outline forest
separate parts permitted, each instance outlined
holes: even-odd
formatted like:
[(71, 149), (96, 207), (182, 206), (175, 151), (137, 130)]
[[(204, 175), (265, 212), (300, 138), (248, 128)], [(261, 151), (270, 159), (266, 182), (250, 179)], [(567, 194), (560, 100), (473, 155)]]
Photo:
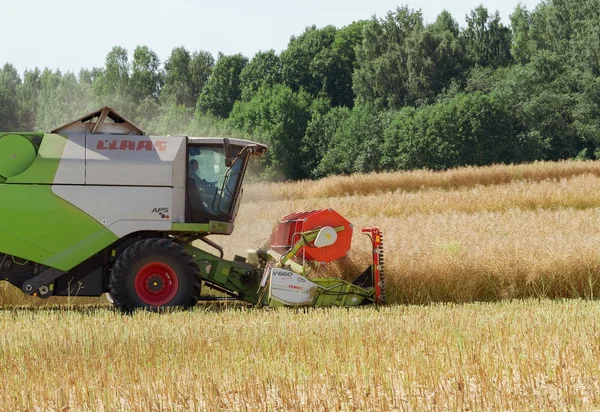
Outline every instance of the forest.
[(278, 53), (273, 50), (260, 51), (250, 58), (241, 54), (212, 56), (208, 51), (175, 47), (163, 63), (149, 46), (141, 45), (131, 52), (117, 45), (106, 56), (104, 67), (81, 69), (78, 74), (36, 67), (21, 74), (8, 62), (0, 69), (0, 131), (47, 130), (103, 105), (109, 105), (139, 125), (148, 134), (186, 134), (192, 136), (227, 136), (248, 138), (268, 144), (271, 152), (261, 163), (263, 179), (290, 180), (315, 179), (329, 175), (419, 169), (440, 170), (468, 165), (513, 164), (541, 160), (600, 159), (600, 0), (546, 0), (532, 10), (520, 5), (515, 8), (506, 27), (498, 13), (479, 6), (460, 19), (443, 10), (433, 22), (425, 22), (421, 11), (403, 5), (381, 17), (372, 16), (340, 28), (308, 26), (303, 33), (291, 37), (286, 49)]

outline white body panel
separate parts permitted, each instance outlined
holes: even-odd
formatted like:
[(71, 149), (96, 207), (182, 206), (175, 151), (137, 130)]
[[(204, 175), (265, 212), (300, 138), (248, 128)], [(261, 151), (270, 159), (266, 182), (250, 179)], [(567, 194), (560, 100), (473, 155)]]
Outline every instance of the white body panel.
[(172, 204), (173, 188), (149, 187), (72, 186), (66, 185), (52, 185), (53, 193), (79, 208), (107, 227), (113, 233), (120, 238), (136, 231), (148, 230), (169, 231), (172, 226)]
[(174, 188), (172, 192), (172, 200), (171, 221), (177, 223), (185, 223), (185, 189), (181, 188)]
[(187, 162), (186, 145), (186, 137), (182, 136), (160, 137), (151, 136), (111, 135), (87, 135), (85, 156), (86, 168), (85, 184), (90, 185), (150, 186), (175, 187), (184, 188)]
[[(85, 118), (65, 126), (68, 130), (85, 131), (89, 133), (67, 133), (67, 139), (52, 187), (54, 193), (82, 210), (104, 225), (120, 238), (132, 232), (144, 230), (170, 231), (173, 223), (186, 223), (186, 184), (188, 164), (187, 142), (198, 145), (223, 146), (223, 138), (189, 138), (185, 136), (159, 136), (100, 134), (92, 134), (96, 127), (110, 128), (101, 121), (108, 116), (102, 109), (98, 122), (90, 123)], [(249, 141), (231, 139), (238, 146), (254, 145), (265, 151), (265, 147)]]
[(286, 305), (308, 306), (312, 305), (317, 291), (318, 285), (299, 275), (289, 270), (277, 268), (271, 269), (271, 284), (270, 288), (271, 292), (270, 298)]
[(74, 135), (69, 135), (54, 179), (54, 184), (66, 184), (83, 185), (85, 182), (86, 167), (85, 158), (86, 136), (83, 134), (72, 134)]

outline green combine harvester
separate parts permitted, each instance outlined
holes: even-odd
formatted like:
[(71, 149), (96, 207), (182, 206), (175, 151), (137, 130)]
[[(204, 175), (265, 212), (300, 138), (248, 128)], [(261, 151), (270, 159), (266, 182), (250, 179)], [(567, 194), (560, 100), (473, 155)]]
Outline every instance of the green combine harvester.
[[(361, 229), (372, 239), (373, 263), (352, 283), (336, 278), (310, 278), (310, 267), (348, 256), (354, 227), (332, 209), (295, 213), (285, 216), (272, 231), (270, 249), (249, 250), (246, 257), (236, 256), (233, 261), (225, 260), (222, 248), (210, 239), (209, 235), (230, 235), (233, 231), (246, 169), (252, 157), (263, 155), (268, 147), (251, 141), (223, 138), (201, 138), (182, 136), (147, 136), (139, 128), (109, 107), (104, 107), (46, 133), (0, 133), (0, 278), (21, 289), (24, 293), (42, 298), (53, 296), (107, 296), (116, 307), (124, 311), (142, 308), (154, 310), (172, 306), (191, 307), (201, 300), (238, 300), (259, 306), (354, 306), (371, 303), (383, 303), (383, 249), (380, 231), (376, 228)], [(217, 252), (213, 254), (194, 246), (193, 242), (202, 242)], [(208, 289), (220, 292), (216, 297), (204, 293)]]

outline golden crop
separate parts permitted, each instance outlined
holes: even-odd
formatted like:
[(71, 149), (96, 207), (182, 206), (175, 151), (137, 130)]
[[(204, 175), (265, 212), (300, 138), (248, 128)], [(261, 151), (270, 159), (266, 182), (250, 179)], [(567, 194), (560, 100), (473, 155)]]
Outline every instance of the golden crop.
[(321, 181), (284, 184), (256, 184), (245, 191), (252, 194), (241, 207), (234, 235), (222, 242), (229, 253), (243, 254), (249, 245), (260, 246), (280, 217), (292, 212), (332, 207), (354, 224), (353, 253), (348, 260), (320, 270), (351, 279), (369, 265), (369, 242), (360, 232), (360, 227), (377, 226), (383, 230), (385, 243), (386, 278), (389, 303), (411, 303), (489, 301), (511, 298), (538, 297), (600, 297), (600, 162), (561, 162), (481, 168), (465, 168), (441, 172), (389, 173), (328, 178)]
[(202, 309), (164, 314), (139, 313), (128, 317), (109, 310), (37, 311), (0, 311), (0, 404), (3, 410), (89, 411), (210, 411), (225, 410), (248, 411), (278, 410), (311, 411), (365, 410), (370, 411), (405, 410), (580, 410), (600, 406), (599, 364), (600, 344), (597, 323), (600, 307), (593, 301), (527, 301), (487, 304), (442, 305), (344, 309), (292, 310)]
[(559, 162), (537, 162), (529, 164), (509, 165), (496, 165), (485, 167), (463, 167), (441, 172), (425, 170), (419, 170), (407, 172), (391, 172), (364, 174), (355, 174), (351, 176), (332, 176), (315, 182), (309, 180), (285, 184), (273, 183), (265, 183), (255, 184), (252, 190), (246, 190), (246, 198), (252, 201), (258, 201), (263, 200), (263, 194), (266, 190), (271, 196), (270, 200), (286, 199), (291, 200), (317, 198), (340, 197), (400, 191), (418, 191), (435, 188), (448, 190), (467, 187), (499, 185), (523, 181), (533, 182), (538, 181), (563, 179), (586, 174), (600, 177), (600, 162), (590, 161), (561, 161)]
[[(478, 168), (468, 167), (441, 172), (419, 171), (331, 177), (316, 182), (274, 183), (255, 183), (247, 186), (233, 235), (213, 238), (224, 246), (227, 258), (245, 254), (247, 249), (266, 246), (271, 230), (281, 217), (292, 212), (332, 207), (355, 225), (352, 254), (344, 261), (317, 269), (319, 275), (339, 276), (351, 280), (369, 265), (370, 256), (368, 239), (360, 233), (360, 227), (377, 226), (383, 230), (386, 254), (386, 280), (389, 303), (410, 303), (488, 301), (510, 298), (537, 297), (595, 297), (600, 295), (600, 162), (582, 162), (568, 161)], [(46, 304), (0, 284), (0, 301), (3, 305)], [(74, 299), (86, 303), (106, 301)], [(65, 300), (52, 298), (50, 304)]]

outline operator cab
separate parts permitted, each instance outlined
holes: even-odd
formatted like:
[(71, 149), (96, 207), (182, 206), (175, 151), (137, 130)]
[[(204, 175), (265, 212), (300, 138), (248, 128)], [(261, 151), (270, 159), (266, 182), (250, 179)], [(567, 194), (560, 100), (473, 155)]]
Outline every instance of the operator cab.
[(260, 155), (266, 152), (267, 147), (258, 143), (245, 140), (222, 138), (188, 138), (187, 155), (186, 196), (186, 223), (206, 223), (210, 221), (233, 222), (238, 209), (242, 191), (241, 188), (247, 165), (252, 155)]

